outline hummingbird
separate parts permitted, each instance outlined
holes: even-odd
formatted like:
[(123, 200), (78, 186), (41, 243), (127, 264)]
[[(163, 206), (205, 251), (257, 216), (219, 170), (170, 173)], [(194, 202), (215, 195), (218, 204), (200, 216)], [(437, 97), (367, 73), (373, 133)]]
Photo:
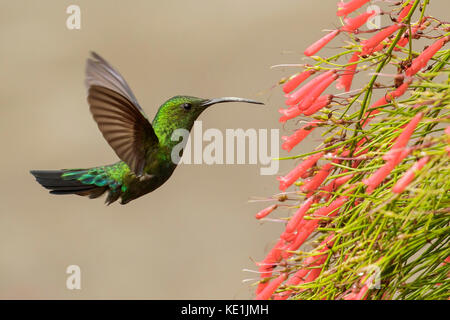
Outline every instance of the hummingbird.
[(241, 102), (259, 104), (263, 103), (248, 99), (233, 97), (227, 97), (207, 99), (184, 95), (178, 95), (169, 99), (160, 106), (151, 124), (126, 81), (117, 70), (97, 53), (91, 51), (91, 56), (87, 59), (85, 83), (87, 90), (87, 100), (93, 117), (101, 133), (120, 160), (114, 164), (82, 169), (42, 170), (35, 170), (29, 171), (43, 187), (50, 190), (51, 194), (61, 195), (74, 194), (96, 199), (107, 192), (106, 202), (107, 206), (119, 199), (121, 204), (125, 204), (157, 189), (169, 179), (177, 166), (171, 158), (172, 148), (180, 142), (171, 140), (172, 133), (177, 129), (184, 129), (190, 131), (195, 121), (203, 111), (215, 104), (229, 102)]

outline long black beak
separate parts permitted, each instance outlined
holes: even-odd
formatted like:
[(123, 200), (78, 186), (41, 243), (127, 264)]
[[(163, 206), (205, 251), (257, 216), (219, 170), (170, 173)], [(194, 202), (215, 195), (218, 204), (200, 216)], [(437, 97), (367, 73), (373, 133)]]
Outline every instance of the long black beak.
[(253, 100), (243, 98), (233, 97), (224, 97), (220, 98), (217, 98), (205, 100), (201, 105), (202, 106), (210, 106), (214, 104), (220, 103), (231, 102), (240, 102), (256, 104), (264, 105), (264, 103)]

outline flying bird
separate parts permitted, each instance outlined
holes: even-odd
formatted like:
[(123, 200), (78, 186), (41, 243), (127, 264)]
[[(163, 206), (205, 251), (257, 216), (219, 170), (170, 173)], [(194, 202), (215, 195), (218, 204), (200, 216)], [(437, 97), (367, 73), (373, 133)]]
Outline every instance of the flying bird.
[(259, 104), (263, 103), (243, 98), (229, 97), (206, 99), (181, 95), (172, 97), (161, 105), (151, 124), (132, 91), (122, 76), (107, 61), (93, 51), (86, 65), (86, 78), (85, 82), (88, 94), (87, 99), (92, 114), (103, 136), (121, 161), (113, 164), (84, 169), (40, 170), (29, 171), (42, 186), (50, 190), (51, 194), (61, 195), (72, 194), (97, 198), (107, 191), (106, 204), (111, 204), (120, 198), (120, 203), (125, 204), (158, 188), (168, 180), (177, 166), (171, 157), (173, 147), (180, 142), (171, 140), (172, 133), (177, 129), (185, 129), (190, 131), (195, 121), (204, 110), (213, 105), (226, 102), (241, 102)]

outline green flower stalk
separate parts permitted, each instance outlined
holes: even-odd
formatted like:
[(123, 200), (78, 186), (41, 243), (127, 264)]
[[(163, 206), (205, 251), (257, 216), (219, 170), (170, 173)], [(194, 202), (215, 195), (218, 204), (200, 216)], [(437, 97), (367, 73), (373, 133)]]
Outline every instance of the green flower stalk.
[[(444, 48), (450, 40), (450, 25), (426, 14), (430, 0), (406, 0), (393, 5), (390, 1), (382, 13), (390, 15), (393, 24), (376, 30), (362, 30), (365, 23), (375, 13), (362, 11), (369, 1), (353, 0), (339, 3), (338, 16), (344, 16), (341, 27), (311, 45), (305, 53), (316, 63), (306, 65), (286, 81), (281, 81), (288, 108), (280, 110), (282, 123), (289, 120), (315, 123), (314, 127), (300, 128), (292, 135), (284, 138), (284, 149), (292, 153), (312, 129), (322, 130), (323, 141), (312, 152), (284, 157), (279, 160), (305, 159), (288, 174), (278, 178), (283, 193), (273, 198), (279, 208), (276, 212), (287, 225), (274, 247), (259, 265), (260, 279), (257, 283), (256, 295), (258, 299), (449, 299), (450, 213), (449, 147), (450, 137), (450, 87), (449, 68), (450, 50)], [(329, 43), (343, 37), (347, 40), (342, 52), (330, 57), (313, 56)], [(368, 74), (372, 77), (362, 88), (350, 91), (353, 80)], [(336, 88), (346, 92), (335, 95), (328, 93), (329, 87), (336, 79)], [(321, 107), (304, 112), (319, 102)], [(419, 39), (427, 43), (426, 47), (417, 43)], [(305, 245), (310, 245), (314, 248), (308, 251)]]

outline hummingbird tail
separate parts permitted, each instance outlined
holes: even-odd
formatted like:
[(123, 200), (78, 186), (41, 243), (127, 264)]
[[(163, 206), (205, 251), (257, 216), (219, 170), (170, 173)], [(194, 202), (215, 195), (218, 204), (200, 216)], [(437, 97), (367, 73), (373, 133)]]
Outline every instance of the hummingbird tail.
[(76, 169), (74, 170), (32, 170), (30, 172), (43, 187), (50, 190), (50, 193), (58, 195), (75, 194), (83, 196), (88, 196), (92, 199), (100, 196), (109, 188), (106, 185), (100, 186), (88, 183), (89, 181), (79, 179), (84, 175), (87, 175), (91, 169)]
[(50, 190), (51, 194), (63, 195), (68, 194), (75, 194), (83, 196), (87, 196), (92, 199), (99, 197), (108, 190), (108, 195), (105, 202), (108, 205), (119, 199), (124, 189), (127, 187), (123, 185), (123, 181), (130, 169), (124, 162), (120, 162), (110, 165), (84, 169), (43, 170), (32, 170), (30, 172), (43, 187)]

